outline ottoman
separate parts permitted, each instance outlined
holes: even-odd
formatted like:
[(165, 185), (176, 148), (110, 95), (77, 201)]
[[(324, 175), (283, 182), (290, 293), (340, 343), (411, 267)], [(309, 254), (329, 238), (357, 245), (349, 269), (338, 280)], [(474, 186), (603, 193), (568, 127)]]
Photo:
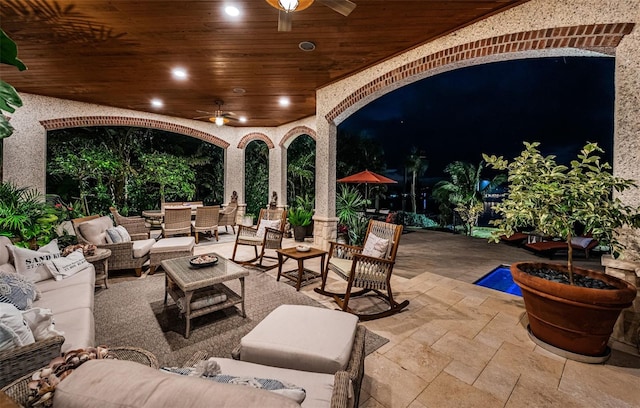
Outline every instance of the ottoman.
[(186, 237), (173, 237), (160, 239), (150, 248), (150, 269), (149, 274), (153, 275), (157, 266), (159, 266), (162, 260), (170, 259), (192, 255), (195, 242), (194, 237), (190, 236)]
[(346, 369), (351, 353), (358, 321), (357, 316), (345, 312), (316, 307), (299, 305), (281, 305), (273, 311), (251, 331), (241, 339), (239, 356), (240, 360), (269, 366), (321, 373), (334, 374), (338, 371)]

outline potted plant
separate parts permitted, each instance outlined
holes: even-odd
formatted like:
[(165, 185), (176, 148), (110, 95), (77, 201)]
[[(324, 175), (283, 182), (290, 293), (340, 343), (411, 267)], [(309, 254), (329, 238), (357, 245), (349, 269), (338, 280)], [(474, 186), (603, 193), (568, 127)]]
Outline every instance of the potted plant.
[(336, 207), (338, 220), (338, 232), (345, 231), (348, 235), (349, 243), (353, 245), (361, 245), (368, 225), (368, 219), (364, 215), (364, 211), (367, 201), (354, 186), (340, 185), (339, 191), (336, 197)]
[(306, 235), (306, 227), (311, 224), (312, 217), (313, 215), (312, 211), (307, 210), (302, 207), (295, 207), (289, 211), (288, 216), (289, 221), (293, 229), (294, 237), (295, 242), (303, 242)]
[(604, 151), (593, 143), (587, 143), (570, 166), (557, 164), (554, 156), (543, 156), (538, 149), (539, 143), (524, 143), (525, 149), (511, 163), (501, 157), (482, 155), (488, 164), (498, 170), (508, 170), (509, 196), (495, 209), (503, 217), (493, 223), (498, 227), (491, 240), (498, 242), (501, 235), (510, 236), (522, 227), (532, 227), (541, 235), (562, 238), (567, 244), (568, 257), (566, 265), (539, 263), (517, 263), (510, 266), (513, 279), (521, 287), (529, 322), (530, 334), (543, 346), (550, 345), (553, 352), (555, 348), (567, 351), (565, 357), (582, 359), (578, 356), (590, 356), (585, 361), (597, 361), (608, 357), (607, 342), (620, 312), (631, 305), (637, 289), (626, 281), (602, 273), (574, 267), (572, 239), (580, 227), (602, 244), (611, 248), (616, 257), (624, 246), (617, 240), (616, 229), (623, 227), (638, 227), (638, 210), (623, 204), (615, 194), (635, 186), (634, 181), (613, 176), (610, 164), (601, 162), (600, 154)]

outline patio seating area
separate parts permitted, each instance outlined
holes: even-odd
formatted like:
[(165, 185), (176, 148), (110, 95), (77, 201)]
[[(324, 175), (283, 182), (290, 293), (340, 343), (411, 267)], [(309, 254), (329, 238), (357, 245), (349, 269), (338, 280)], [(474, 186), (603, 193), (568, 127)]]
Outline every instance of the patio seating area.
[[(410, 300), (410, 305), (400, 313), (385, 318), (362, 323), (370, 330), (389, 339), (388, 343), (367, 357), (360, 401), (360, 407), (506, 407), (561, 406), (565, 407), (608, 406), (632, 407), (640, 405), (637, 384), (640, 373), (640, 358), (637, 350), (616, 344), (610, 361), (600, 365), (584, 364), (558, 357), (535, 345), (527, 335), (522, 298), (472, 284), (498, 264), (540, 258), (523, 249), (504, 244), (491, 244), (482, 239), (475, 239), (443, 232), (419, 231), (402, 235), (392, 279), (395, 298)], [(313, 292), (319, 283), (301, 287), (301, 292), (332, 309), (338, 308), (333, 299)], [(227, 257), (233, 252), (233, 243), (196, 247), (195, 254), (204, 253), (210, 248)], [(351, 302), (352, 307), (371, 311), (383, 306), (365, 299)], [(333, 289), (344, 288), (345, 282), (330, 272), (327, 286)], [(600, 261), (592, 259), (576, 259), (577, 264), (601, 270)], [(316, 270), (320, 267), (320, 258), (309, 260), (305, 267)], [(239, 247), (238, 256), (249, 256), (254, 252), (248, 247)], [(284, 238), (283, 248), (295, 246), (293, 239)], [(285, 267), (295, 267), (295, 260), (289, 260)], [(464, 253), (466, 257), (452, 257), (457, 253)], [(267, 273), (275, 278), (276, 270)]]

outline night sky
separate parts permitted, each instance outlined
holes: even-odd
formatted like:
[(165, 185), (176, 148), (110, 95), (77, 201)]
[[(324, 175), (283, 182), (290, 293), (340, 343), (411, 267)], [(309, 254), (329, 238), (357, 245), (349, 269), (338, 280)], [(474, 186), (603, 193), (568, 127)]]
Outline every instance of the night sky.
[(595, 57), (565, 57), (508, 61), (475, 66), (444, 73), (413, 83), (379, 98), (357, 112), (339, 126), (339, 132), (346, 131), (379, 140), (383, 146), (388, 169), (398, 169), (399, 174), (403, 173), (403, 164), (413, 145), (423, 152), (430, 164), (424, 178), (441, 177), (443, 168), (449, 163), (458, 160), (477, 163), (482, 159), (482, 153), (503, 155), (510, 160), (522, 150), (522, 141), (540, 141), (543, 154), (556, 154), (559, 161), (568, 162), (588, 140), (596, 142), (605, 149), (607, 161), (611, 161), (613, 140), (614, 76), (614, 59)]

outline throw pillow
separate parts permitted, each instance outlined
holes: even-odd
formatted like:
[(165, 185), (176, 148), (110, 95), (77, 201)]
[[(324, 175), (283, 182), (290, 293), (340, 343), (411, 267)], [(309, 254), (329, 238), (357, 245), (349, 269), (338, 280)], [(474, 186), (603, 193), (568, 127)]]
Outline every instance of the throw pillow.
[(62, 336), (64, 333), (55, 329), (55, 324), (53, 320), (53, 315), (51, 309), (39, 308), (32, 308), (22, 312), (22, 316), (27, 323), (36, 341), (39, 341), (54, 336), (58, 335)]
[(121, 226), (111, 227), (106, 230), (106, 235), (107, 243), (111, 243), (130, 242), (131, 238), (128, 232), (125, 227)]
[(2, 272), (0, 275), (0, 295), (8, 299), (11, 304), (21, 310), (25, 310), (31, 307), (32, 303), (36, 299), (38, 295), (35, 284), (21, 275), (16, 273), (6, 273)]
[(8, 303), (0, 303), (0, 322), (14, 332), (18, 340), (18, 346), (21, 346), (31, 344), (35, 342), (34, 337), (27, 323), (23, 317), (21, 311), (13, 305)]
[(45, 266), (54, 278), (58, 281), (71, 276), (86, 268), (89, 264), (86, 260), (83, 254), (82, 249), (78, 249), (70, 254), (66, 257), (57, 258), (50, 261), (45, 262)]
[(16, 333), (9, 327), (5, 324), (0, 322), (0, 351), (9, 350), (20, 346), (20, 340)]
[[(306, 391), (302, 388), (292, 384), (273, 379), (269, 379), (250, 377), (244, 377), (221, 374), (216, 362), (212, 360), (200, 361), (196, 367), (162, 367), (161, 371), (187, 376), (193, 376), (202, 378), (221, 383), (243, 385), (258, 389), (262, 389), (273, 392), (294, 400), (299, 404), (303, 402), (306, 397)], [(203, 371), (202, 367), (213, 365), (213, 370), (209, 366)]]
[(593, 239), (588, 237), (572, 237), (571, 242), (571, 244), (577, 246), (581, 248), (585, 248), (591, 243)]
[(389, 245), (389, 240), (380, 238), (374, 234), (369, 233), (362, 252), (363, 255), (379, 258), (382, 258), (386, 257), (386, 253)]
[(263, 219), (261, 220), (260, 220), (256, 236), (262, 238), (265, 234), (266, 228), (278, 229), (279, 231), (281, 223), (281, 220), (267, 220)]
[(37, 282), (52, 278), (43, 264), (47, 261), (61, 256), (57, 243), (57, 239), (54, 239), (48, 244), (35, 251), (29, 249), (17, 247), (13, 245), (9, 247), (13, 255), (14, 264), (16, 271), (26, 277), (33, 282)]
[(95, 245), (99, 245), (107, 243), (106, 236), (106, 229), (113, 227), (113, 222), (109, 216), (104, 216), (98, 218), (87, 221), (81, 223), (77, 226), (82, 236), (89, 242)]

